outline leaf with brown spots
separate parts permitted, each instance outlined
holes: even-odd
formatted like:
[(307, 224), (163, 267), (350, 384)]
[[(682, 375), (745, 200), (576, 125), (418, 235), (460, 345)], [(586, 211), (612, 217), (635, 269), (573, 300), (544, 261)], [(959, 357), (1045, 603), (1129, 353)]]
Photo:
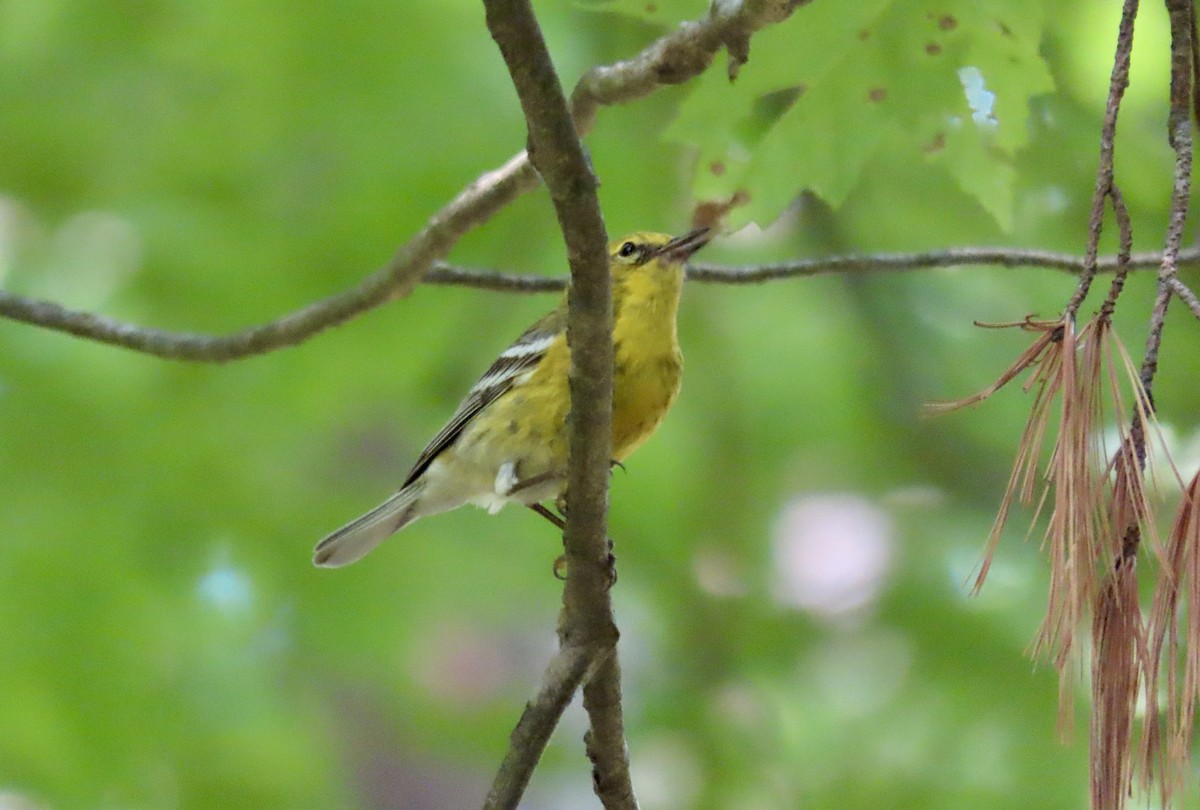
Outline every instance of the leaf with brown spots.
[[(1044, 9), (1038, 0), (987, 0), (950, 6), (929, 4), (915, 13), (911, 4), (892, 0), (865, 0), (852, 4), (808, 4), (787, 23), (755, 35), (753, 60), (742, 69), (735, 86), (713, 72), (700, 78), (666, 135), (696, 148), (699, 158), (692, 192), (697, 199), (725, 199), (739, 188), (752, 192), (752, 202), (732, 215), (734, 225), (746, 220), (769, 223), (805, 190), (836, 207), (864, 180), (864, 167), (877, 160), (894, 161), (898, 170), (910, 171), (913, 155), (923, 155), (931, 167), (945, 171), (1005, 229), (1012, 227), (1015, 152), (1028, 141), (1029, 98), (1052, 88), (1052, 79), (1040, 53)], [(983, 77), (982, 95), (992, 107), (975, 118), (958, 69), (973, 65)], [(820, 47), (800, 47), (805, 42), (820, 43)]]

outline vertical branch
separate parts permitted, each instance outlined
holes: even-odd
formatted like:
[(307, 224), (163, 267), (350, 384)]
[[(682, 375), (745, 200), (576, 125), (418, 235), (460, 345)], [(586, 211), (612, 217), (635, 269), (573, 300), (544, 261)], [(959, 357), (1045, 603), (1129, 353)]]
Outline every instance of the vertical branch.
[(620, 671), (618, 657), (614, 654), (604, 661), (583, 689), (583, 705), (589, 717), (591, 727), (585, 737), (587, 753), (593, 768), (593, 788), (606, 808), (637, 808), (630, 776), (621, 705)]
[[(616, 774), (616, 792), (597, 791), (607, 808), (637, 808), (629, 781), (622, 727), (619, 678), (615, 649), (617, 637), (609, 591), (613, 574), (608, 548), (606, 520), (610, 461), (613, 357), (611, 285), (605, 231), (596, 191), (598, 184), (582, 148), (567, 103), (529, 0), (485, 0), (487, 24), (511, 74), (528, 126), (528, 153), (548, 188), (567, 247), (571, 271), (567, 337), (571, 349), (569, 443), (566, 495), (569, 511), (564, 537), (567, 572), (559, 630), (560, 648), (584, 650), (591, 664), (587, 693), (604, 699), (588, 701), (593, 730), (588, 751), (602, 741), (604, 772)], [(612, 745), (612, 734), (617, 734), (620, 746)]]
[(1116, 258), (1116, 267), (1109, 294), (1100, 310), (1100, 320), (1108, 322), (1115, 308), (1116, 302), (1123, 290), (1126, 279), (1131, 268), (1132, 246), (1133, 240), (1131, 219), (1120, 188), (1113, 182), (1110, 187), (1110, 198), (1119, 233), (1119, 249)]
[(485, 0), (487, 23), (510, 71), (528, 124), (528, 147), (531, 159), (549, 189), (566, 245), (571, 269), (567, 342), (571, 347), (570, 387), (572, 400), (569, 437), (570, 451), (567, 491), (571, 509), (565, 534), (568, 577), (564, 592), (566, 642), (586, 644), (600, 638), (614, 639), (611, 617), (605, 610), (585, 610), (608, 604), (606, 561), (606, 510), (608, 475), (611, 456), (612, 348), (612, 304), (604, 225), (596, 193), (597, 183), (575, 131), (565, 97), (528, 0)]
[(1168, 139), (1176, 154), (1170, 217), (1159, 275), (1159, 284), (1151, 319), (1141, 374), (1143, 386), (1152, 405), (1152, 382), (1157, 369), (1158, 356), (1168, 303), (1172, 292), (1172, 282), (1177, 273), (1178, 257), (1190, 199), (1190, 182), (1192, 163), (1192, 144), (1191, 121), (1193, 98), (1193, 73), (1196, 62), (1192, 34), (1195, 25), (1193, 0), (1167, 0), (1166, 4), (1170, 21), (1171, 37), (1170, 111), (1168, 121)]
[(1065, 316), (1073, 320), (1089, 289), (1096, 272), (1100, 235), (1102, 230), (1105, 198), (1111, 194), (1114, 175), (1114, 142), (1118, 114), (1122, 99), (1129, 82), (1129, 72), (1134, 30), (1134, 23), (1138, 10), (1138, 0), (1125, 0), (1122, 13), (1101, 134), (1101, 145), (1096, 180), (1090, 210), (1087, 245), (1083, 268), (1077, 289), (1066, 307)]

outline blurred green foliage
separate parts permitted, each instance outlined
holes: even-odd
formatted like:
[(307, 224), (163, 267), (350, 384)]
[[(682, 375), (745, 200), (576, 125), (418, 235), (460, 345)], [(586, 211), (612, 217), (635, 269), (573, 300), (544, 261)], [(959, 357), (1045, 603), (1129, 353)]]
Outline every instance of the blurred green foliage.
[[(308, 564), (313, 541), (387, 495), (478, 373), (551, 300), (447, 288), (427, 288), (296, 348), (222, 366), (180, 365), (10, 323), (0, 325), (0, 804), (18, 794), (49, 808), (433, 808), (477, 805), (553, 645), (560, 586), (550, 574), (559, 539), (531, 513), (464, 510), (418, 523), (355, 567), (329, 572)], [(613, 478), (611, 520), (622, 572), (616, 590), (635, 781), (644, 808), (1065, 808), (1087, 804), (1085, 684), (1074, 741), (1057, 742), (1055, 674), (1024, 657), (1044, 606), (1045, 566), (1015, 520), (982, 595), (968, 599), (967, 583), (1001, 493), (1029, 402), (1014, 389), (967, 413), (923, 421), (920, 403), (963, 395), (990, 382), (1029, 338), (970, 326), (1058, 312), (1074, 281), (1052, 271), (973, 269), (888, 275), (824, 277), (752, 287), (690, 286), (680, 328), (688, 364), (683, 396), (661, 432)], [(342, 3), (5, 0), (0, 3), (0, 275), (5, 289), (157, 327), (218, 333), (269, 319), (356, 283), (463, 186), (519, 149), (525, 135), (516, 100), (476, 2)], [(816, 2), (755, 41), (739, 82), (729, 86), (720, 63), (701, 80), (601, 114), (589, 145), (610, 231), (683, 229), (696, 189), (713, 193), (710, 149), (729, 147), (759, 96), (804, 80), (778, 59), (792, 52), (818, 70), (848, 59), (870, 75), (836, 69), (839, 81), (896, 80), (898, 119), (877, 120), (836, 86), (788, 108), (801, 117), (768, 129), (744, 176), (761, 226), (711, 246), (703, 259), (742, 264), (809, 255), (1001, 243), (1081, 252), (1118, 9), (1081, 0), (1006, 4), (953, 0), (936, 9), (972, 20), (941, 53), (946, 69), (904, 75), (912, 31), (935, 5), (870, 4), (882, 15), (827, 37), (850, 7)], [(1160, 246), (1169, 196), (1164, 13), (1144, 8), (1118, 148), (1118, 178), (1132, 211), (1138, 249)], [(540, 3), (547, 38), (568, 86), (587, 67), (631, 56), (678, 18), (705, 14), (703, 1), (597, 10), (597, 4)], [(466, 264), (559, 275), (566, 260), (548, 199), (531, 193), (459, 244), (450, 259)], [(1170, 320), (1156, 395), (1181, 467), (1200, 459), (1195, 325), (1177, 311)], [(974, 66), (995, 97), (996, 147), (923, 157), (917, 145), (952, 104), (971, 126), (960, 69)], [(553, 740), (525, 807), (594, 807), (575, 708)], [(1136, 353), (1153, 287), (1149, 275), (1133, 279), (1117, 315), (1119, 332)], [(1019, 69), (1008, 73), (996, 47), (999, 18), (1021, 37)], [(828, 149), (858, 145), (852, 163), (831, 167)]]

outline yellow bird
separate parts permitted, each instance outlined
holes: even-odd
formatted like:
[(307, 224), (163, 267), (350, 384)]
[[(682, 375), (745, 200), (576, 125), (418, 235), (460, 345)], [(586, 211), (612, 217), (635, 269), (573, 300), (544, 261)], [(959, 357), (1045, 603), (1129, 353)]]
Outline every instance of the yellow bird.
[[(540, 503), (558, 497), (564, 489), (568, 446), (567, 419), (570, 408), (568, 377), (570, 355), (566, 339), (567, 301), (565, 294), (556, 308), (534, 324), (503, 352), (470, 390), (449, 421), (422, 452), (397, 493), (372, 510), (327, 536), (315, 547), (314, 564), (333, 568), (357, 561), (385, 539), (421, 517), (448, 511), (469, 503), (494, 513), (508, 503), (520, 503), (554, 519)], [(614, 317), (614, 393), (612, 423), (613, 460), (622, 461), (654, 432), (675, 400), (680, 386), (682, 363), (676, 325), (685, 261), (711, 239), (711, 229), (701, 228), (676, 238), (654, 233), (637, 233), (609, 245)]]

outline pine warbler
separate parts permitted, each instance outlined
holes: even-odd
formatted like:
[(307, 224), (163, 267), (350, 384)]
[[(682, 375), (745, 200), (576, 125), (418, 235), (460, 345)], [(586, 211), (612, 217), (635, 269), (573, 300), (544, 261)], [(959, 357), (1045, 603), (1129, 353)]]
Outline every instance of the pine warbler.
[[(314, 564), (333, 568), (357, 561), (386, 538), (421, 517), (443, 512), (470, 503), (494, 512), (514, 501), (550, 516), (539, 504), (560, 495), (565, 485), (568, 439), (566, 426), (570, 403), (568, 376), (570, 357), (566, 339), (567, 303), (565, 294), (557, 307), (523, 333), (510, 347), (504, 350), (466, 396), (450, 420), (422, 452), (398, 492), (377, 507), (324, 538), (315, 548)], [(614, 318), (614, 393), (612, 423), (613, 460), (620, 462), (653, 433), (676, 398), (680, 385), (682, 358), (677, 338), (676, 319), (686, 260), (709, 241), (712, 231), (704, 227), (677, 238), (651, 233), (638, 233), (610, 244)]]

